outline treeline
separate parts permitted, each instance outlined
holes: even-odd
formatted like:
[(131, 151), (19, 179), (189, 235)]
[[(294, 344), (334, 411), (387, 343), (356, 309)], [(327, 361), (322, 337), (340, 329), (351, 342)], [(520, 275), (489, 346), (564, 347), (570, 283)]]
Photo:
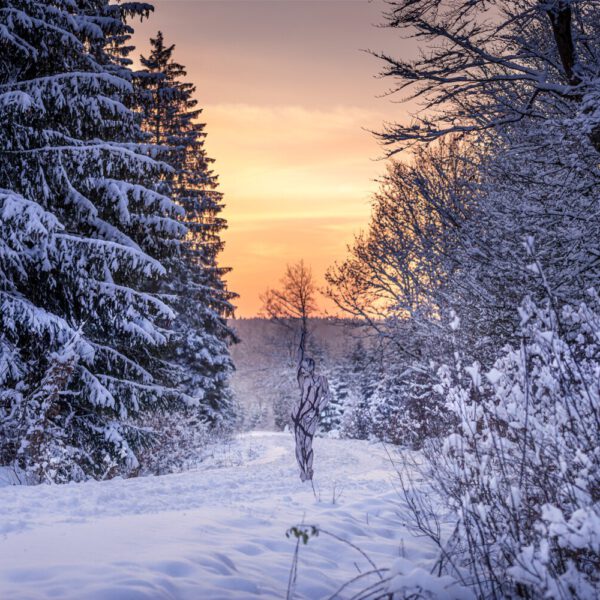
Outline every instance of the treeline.
[[(242, 429), (283, 430), (287, 427), (292, 428), (291, 415), (293, 404), (298, 400), (297, 367), (297, 332), (295, 328), (287, 329), (267, 318), (249, 318), (230, 321), (241, 341), (232, 348), (232, 357), (236, 366), (231, 382), (238, 409), (238, 423)], [(370, 342), (365, 337), (366, 329), (362, 324), (348, 320), (311, 316), (308, 325), (308, 349), (315, 358), (322, 373), (327, 376), (332, 396), (331, 403), (321, 416), (320, 431), (338, 437), (357, 437), (355, 430), (343, 427), (342, 418), (345, 414), (351, 420), (352, 407), (357, 397), (355, 391), (361, 388), (365, 369), (360, 360), (364, 355), (362, 347)]]
[[(365, 434), (421, 448), (426, 462), (414, 466), (431, 488), (429, 496), (415, 494), (408, 469), (402, 472), (405, 498), (413, 513), (415, 527), (438, 543), (441, 552), (435, 573), (450, 575), (468, 591), (455, 597), (503, 598), (596, 598), (600, 589), (600, 338), (600, 3), (583, 0), (516, 1), (401, 0), (389, 2), (384, 25), (415, 41), (421, 51), (413, 61), (380, 54), (385, 65), (382, 75), (393, 82), (392, 93), (421, 103), (422, 112), (402, 123), (389, 124), (379, 137), (393, 159), (376, 195), (369, 228), (357, 237), (346, 259), (328, 272), (329, 295), (346, 314), (367, 323), (380, 342), (364, 349), (365, 379), (358, 412), (366, 416)], [(437, 495), (457, 519), (451, 535), (443, 537), (437, 507), (427, 501)], [(401, 597), (427, 598), (424, 588), (385, 588)]]
[(211, 429), (228, 425), (234, 415), (228, 380), (232, 367), (228, 346), (235, 337), (226, 321), (233, 309), (224, 278), (227, 270), (219, 265), (220, 235), (227, 224), (221, 215), (223, 200), (204, 145), (205, 135), (193, 86), (160, 33), (151, 42), (151, 54), (141, 58), (141, 70), (133, 69), (130, 21), (148, 17), (153, 8), (147, 3), (99, 0), (6, 0), (0, 4), (0, 464), (17, 468), (29, 482), (58, 482), (175, 469)]

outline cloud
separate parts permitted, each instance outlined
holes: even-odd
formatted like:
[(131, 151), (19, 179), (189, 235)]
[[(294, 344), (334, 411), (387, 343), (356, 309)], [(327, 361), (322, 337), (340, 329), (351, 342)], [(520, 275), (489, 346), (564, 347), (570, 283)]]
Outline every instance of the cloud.
[(384, 170), (384, 163), (372, 160), (380, 150), (364, 127), (375, 127), (382, 117), (370, 110), (348, 106), (324, 110), (310, 109), (299, 106), (259, 106), (243, 104), (219, 104), (206, 106), (203, 116), (206, 123), (208, 154), (216, 159), (215, 167), (224, 193), (229, 228), (225, 234), (226, 249), (223, 255), (224, 264), (233, 266), (234, 270), (229, 276), (230, 288), (242, 295), (239, 302), (241, 315), (253, 314), (259, 307), (259, 295), (269, 283), (273, 284), (279, 279), (287, 263), (303, 258), (313, 266), (316, 275), (321, 278), (329, 265), (342, 258), (355, 232), (368, 222), (372, 192), (376, 189), (375, 178)]
[(346, 252), (346, 247), (352, 240), (354, 234), (366, 223), (363, 218), (338, 216), (323, 216), (257, 220), (245, 222), (242, 227), (234, 227), (225, 235), (226, 247), (223, 257), (223, 264), (233, 265), (234, 269), (228, 276), (230, 288), (241, 294), (238, 304), (240, 316), (252, 316), (260, 309), (260, 295), (267, 287), (275, 285), (283, 273), (286, 265), (303, 259), (312, 267), (319, 284), (324, 285), (323, 277), (326, 271), (335, 261), (343, 258)]
[(209, 152), (216, 158), (224, 189), (234, 198), (251, 196), (293, 202), (304, 197), (337, 200), (368, 196), (373, 187), (372, 180), (382, 168), (374, 159), (381, 152), (372, 136), (365, 128), (381, 123), (381, 116), (372, 111), (354, 107), (338, 107), (327, 110), (308, 109), (298, 106), (253, 106), (242, 104), (207, 105), (203, 114), (207, 124)]

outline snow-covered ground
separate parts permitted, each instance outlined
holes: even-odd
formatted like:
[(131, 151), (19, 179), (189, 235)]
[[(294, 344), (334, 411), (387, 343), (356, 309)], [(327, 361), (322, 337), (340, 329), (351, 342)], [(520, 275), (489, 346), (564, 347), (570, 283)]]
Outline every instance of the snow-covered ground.
[[(114, 600), (171, 599), (205, 600), (259, 598), (285, 598), (296, 541), (285, 537), (286, 529), (300, 523), (313, 524), (360, 547), (380, 567), (389, 567), (396, 557), (404, 555), (418, 566), (430, 566), (435, 550), (424, 540), (413, 537), (403, 526), (403, 504), (396, 490), (394, 471), (383, 446), (362, 441), (315, 439), (315, 482), (320, 499), (316, 500), (309, 485), (300, 483), (294, 459), (293, 438), (285, 433), (254, 433), (241, 436), (217, 450), (201, 469), (174, 475), (57, 486), (6, 486), (0, 489), (0, 598), (14, 600), (34, 598)], [(330, 597), (347, 581), (372, 568), (357, 550), (323, 533), (300, 547), (295, 598), (314, 600)], [(358, 587), (344, 589), (337, 598), (351, 598)]]

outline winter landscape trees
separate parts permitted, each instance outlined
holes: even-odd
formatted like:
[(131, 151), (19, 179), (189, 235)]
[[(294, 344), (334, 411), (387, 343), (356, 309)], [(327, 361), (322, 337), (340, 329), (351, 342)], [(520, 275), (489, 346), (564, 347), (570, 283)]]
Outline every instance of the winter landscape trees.
[[(389, 0), (384, 26), (415, 43), (413, 59), (376, 52), (393, 97), (421, 104), (418, 114), (386, 124), (377, 136), (389, 158), (373, 201), (370, 223), (326, 275), (328, 297), (341, 312), (338, 320), (319, 314), (317, 281), (305, 262), (289, 265), (280, 284), (264, 294), (264, 317), (254, 348), (252, 385), (239, 389), (260, 396), (257, 412), (246, 419), (247, 429), (272, 419), (274, 428), (294, 427), (302, 480), (313, 478), (312, 436), (344, 437), (387, 444), (378, 457), (367, 441), (348, 441), (352, 462), (379, 466), (388, 450), (400, 476), (402, 519), (438, 550), (432, 572), (406, 570), (405, 555), (393, 569), (364, 573), (378, 580), (353, 598), (536, 598), (595, 599), (600, 590), (600, 2), (585, 0)], [(200, 449), (211, 431), (232, 428), (238, 413), (230, 387), (233, 302), (221, 261), (224, 200), (205, 145), (205, 125), (184, 66), (175, 61), (175, 46), (158, 32), (137, 69), (132, 59), (132, 21), (150, 16), (150, 4), (101, 0), (4, 0), (0, 2), (0, 467), (10, 467), (24, 483), (58, 483), (183, 470), (200, 462)], [(285, 434), (273, 435), (254, 456), (247, 437), (240, 446), (247, 463), (263, 473), (258, 486), (286, 472), (291, 445)], [(250, 478), (241, 469), (231, 472), (214, 503), (236, 495), (229, 482), (246, 492)], [(359, 511), (379, 517), (378, 484), (369, 475), (359, 484), (372, 495)], [(322, 440), (329, 463), (323, 473), (335, 474), (335, 439)], [(387, 518), (379, 531), (392, 540), (395, 522)], [(212, 493), (204, 481), (195, 481), (191, 495)], [(222, 520), (229, 529), (246, 527), (247, 520)], [(248, 542), (239, 553), (253, 557), (257, 548)], [(282, 485), (282, 506), (295, 501)], [(226, 559), (215, 568), (219, 575), (231, 568)], [(140, 490), (154, 490), (152, 483), (134, 482)], [(354, 467), (339, 457), (346, 476)], [(351, 518), (341, 524), (350, 531), (357, 525)]]
[(191, 400), (172, 410), (151, 415), (148, 424), (159, 432), (164, 456), (152, 461), (154, 470), (165, 471), (197, 452), (205, 440), (207, 427), (231, 428), (235, 417), (229, 379), (233, 366), (229, 353), (229, 345), (236, 339), (226, 320), (233, 315), (232, 301), (236, 295), (227, 290), (223, 278), (229, 270), (218, 265), (218, 256), (223, 247), (220, 235), (227, 222), (220, 216), (223, 206), (216, 176), (211, 168), (212, 161), (204, 149), (205, 125), (198, 121), (201, 112), (194, 97), (195, 85), (184, 81), (185, 68), (173, 60), (174, 45), (166, 45), (161, 31), (151, 41), (151, 54), (141, 58), (142, 69), (135, 73), (137, 106), (142, 116), (142, 131), (157, 150), (158, 156), (173, 169), (159, 182), (165, 192), (185, 211), (180, 219), (188, 231), (174, 257), (166, 263), (167, 277), (157, 291), (175, 309), (177, 316), (172, 324), (173, 331), (163, 352), (172, 385), (183, 391)]
[(183, 80), (186, 74), (184, 67), (173, 60), (174, 45), (166, 46), (160, 31), (151, 41), (152, 52), (148, 58), (141, 57), (142, 69), (136, 73), (143, 130), (149, 134), (149, 141), (158, 148), (161, 158), (173, 168), (161, 182), (170, 195), (185, 211), (184, 223), (188, 231), (175, 260), (171, 261), (169, 274), (163, 294), (171, 298), (178, 316), (174, 324), (175, 333), (169, 344), (169, 364), (177, 385), (198, 401), (203, 414), (212, 421), (231, 420), (231, 400), (228, 389), (228, 376), (232, 367), (227, 346), (236, 338), (225, 320), (233, 314), (231, 300), (236, 296), (226, 289), (223, 279), (228, 270), (218, 264), (218, 256), (223, 247), (220, 235), (227, 223), (220, 215), (223, 207), (221, 194), (217, 189), (217, 177), (211, 169), (212, 161), (204, 151), (205, 124), (197, 122), (201, 112), (193, 95), (197, 88)]
[[(227, 344), (229, 337), (223, 319), (230, 307), (217, 264), (220, 200), (201, 145), (203, 127), (190, 123), (191, 89), (184, 87), (172, 116), (175, 139), (162, 140), (180, 160), (169, 160), (146, 136), (134, 101), (139, 95), (131, 69), (128, 19), (148, 16), (152, 6), (140, 3), (10, 0), (0, 6), (1, 34), (1, 211), (2, 245), (0, 336), (0, 452), (3, 463), (19, 466), (35, 481), (62, 481), (127, 473), (139, 468), (138, 450), (152, 443), (156, 432), (142, 425), (141, 416), (156, 411), (174, 412), (178, 406), (203, 404), (213, 416), (226, 400)], [(178, 327), (183, 274), (194, 279), (197, 322)], [(193, 352), (205, 366), (202, 375), (187, 371), (193, 381), (185, 381), (170, 359)], [(188, 234), (189, 224), (201, 215), (201, 233)], [(168, 350), (181, 339), (187, 340), (175, 350)]]
[[(599, 590), (598, 517), (599, 424), (597, 339), (600, 196), (598, 132), (598, 70), (600, 66), (600, 6), (587, 1), (475, 2), (390, 1), (385, 24), (419, 41), (423, 52), (413, 61), (382, 55), (385, 76), (395, 80), (393, 91), (422, 102), (422, 110), (413, 120), (389, 125), (379, 136), (391, 155), (413, 147), (412, 159), (406, 163), (393, 162), (377, 196), (368, 233), (358, 236), (347, 260), (329, 270), (330, 297), (347, 313), (363, 318), (392, 350), (383, 355), (380, 368), (395, 373), (384, 406), (387, 412), (396, 401), (403, 417), (398, 426), (418, 433), (411, 441), (422, 446), (427, 460), (421, 473), (458, 516), (450, 539), (440, 538), (435, 512), (418, 503), (413, 505), (416, 527), (440, 544), (440, 574), (449, 574), (484, 598), (593, 598)], [(405, 496), (412, 500), (411, 483), (405, 481)]]

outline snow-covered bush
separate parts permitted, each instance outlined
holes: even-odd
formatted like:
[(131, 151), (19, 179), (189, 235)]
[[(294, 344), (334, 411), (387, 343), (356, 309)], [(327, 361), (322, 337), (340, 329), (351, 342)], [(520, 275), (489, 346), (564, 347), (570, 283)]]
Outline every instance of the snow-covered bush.
[(589, 303), (557, 308), (550, 293), (544, 304), (525, 300), (520, 310), (522, 338), (520, 346), (506, 347), (490, 371), (484, 373), (478, 364), (440, 371), (440, 392), (446, 394), (448, 408), (458, 419), (458, 428), (441, 443), (431, 442), (425, 449), (428, 462), (424, 472), (458, 517), (456, 529), (445, 545), (441, 560), (446, 571), (474, 588), (480, 598), (597, 598), (600, 591), (600, 338), (600, 303), (597, 293), (590, 291)]
[(158, 475), (169, 473), (182, 472), (196, 468), (204, 461), (210, 448), (216, 444), (230, 439), (233, 431), (233, 425), (229, 420), (218, 425), (201, 415), (195, 407), (175, 413), (167, 412), (157, 413), (148, 417), (145, 421), (145, 425), (151, 433), (153, 442), (140, 452), (139, 459), (140, 464), (139, 475), (151, 474)]
[(430, 370), (399, 369), (392, 362), (387, 369), (369, 403), (369, 417), (371, 435), (385, 442), (419, 449), (428, 439), (448, 433), (453, 421), (444, 405), (444, 398), (435, 387), (432, 377), (433, 365), (430, 365)]
[(386, 350), (379, 346), (371, 347), (359, 338), (350, 354), (336, 366), (332, 373), (333, 401), (322, 417), (322, 432), (336, 431), (339, 437), (359, 439), (378, 439), (392, 444), (419, 447), (428, 437), (438, 436), (447, 431), (451, 423), (442, 398), (433, 386), (437, 379), (434, 368), (430, 366), (428, 371), (423, 369), (412, 369), (394, 353), (394, 347)]

